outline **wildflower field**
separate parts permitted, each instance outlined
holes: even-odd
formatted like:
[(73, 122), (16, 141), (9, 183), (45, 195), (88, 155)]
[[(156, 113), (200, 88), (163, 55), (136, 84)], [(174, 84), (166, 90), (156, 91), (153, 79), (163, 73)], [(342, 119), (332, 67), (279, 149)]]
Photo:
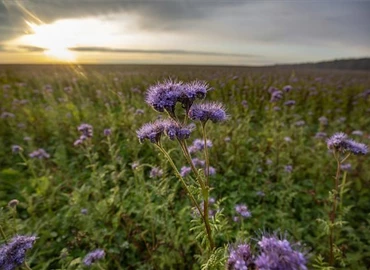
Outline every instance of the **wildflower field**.
[(66, 66), (41, 66), (0, 66), (0, 269), (245, 269), (274, 270), (295, 269), (370, 269), (370, 161), (367, 148), (370, 141), (370, 72), (310, 70), (283, 68), (204, 67), (178, 66)]

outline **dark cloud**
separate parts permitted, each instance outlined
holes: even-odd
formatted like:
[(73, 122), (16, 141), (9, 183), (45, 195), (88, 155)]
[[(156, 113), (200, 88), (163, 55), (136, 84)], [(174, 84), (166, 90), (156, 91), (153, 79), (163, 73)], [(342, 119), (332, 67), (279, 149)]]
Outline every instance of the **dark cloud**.
[(5, 46), (2, 44), (0, 44), (0, 51), (7, 52), (43, 52), (47, 49), (35, 46), (30, 46), (24, 45), (16, 46), (8, 47), (10, 46)]
[(121, 49), (102, 47), (73, 47), (75, 48), (70, 48), (68, 49), (72, 51), (85, 52), (91, 52), (114, 53), (129, 53), (152, 54), (170, 54), (191, 55), (214, 56), (240, 57), (248, 58), (252, 58), (261, 57), (256, 55), (242, 54), (232, 54), (228, 53), (210, 52), (198, 51), (176, 50), (151, 50), (129, 49)]

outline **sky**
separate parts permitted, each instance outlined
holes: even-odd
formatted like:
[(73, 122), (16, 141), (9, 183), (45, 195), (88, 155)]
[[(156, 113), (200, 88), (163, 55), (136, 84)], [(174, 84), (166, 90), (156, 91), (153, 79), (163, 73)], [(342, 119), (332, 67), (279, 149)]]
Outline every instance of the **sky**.
[(95, 0), (0, 0), (0, 63), (52, 63), (59, 62), (109, 64), (127, 63), (142, 64), (200, 64), (223, 65), (269, 65), (274, 64), (312, 62), (335, 59), (370, 57), (370, 0), (244, 0)]

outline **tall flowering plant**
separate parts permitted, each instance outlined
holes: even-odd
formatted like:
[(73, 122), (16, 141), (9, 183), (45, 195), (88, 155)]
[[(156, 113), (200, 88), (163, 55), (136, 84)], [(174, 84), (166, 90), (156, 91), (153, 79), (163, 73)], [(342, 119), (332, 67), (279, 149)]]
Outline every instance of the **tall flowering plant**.
[[(141, 143), (148, 141), (154, 144), (157, 149), (161, 152), (168, 161), (182, 185), (193, 205), (195, 209), (203, 224), (205, 232), (207, 236), (207, 249), (212, 252), (216, 249), (212, 228), (210, 221), (210, 187), (210, 181), (209, 177), (212, 173), (214, 169), (210, 167), (208, 149), (210, 142), (207, 138), (206, 125), (211, 122), (216, 123), (226, 121), (228, 117), (222, 104), (217, 102), (208, 102), (194, 103), (198, 100), (203, 100), (209, 90), (209, 86), (205, 83), (200, 81), (195, 81), (188, 83), (171, 80), (164, 81), (148, 88), (146, 95), (146, 103), (159, 113), (166, 113), (169, 117), (165, 119), (160, 119), (150, 123), (145, 124), (137, 131), (137, 135)], [(188, 123), (191, 121), (199, 122), (203, 136), (202, 140), (197, 143), (203, 145), (200, 150), (203, 150), (205, 159), (203, 170), (197, 169), (199, 162), (191, 157), (193, 147), (188, 147), (187, 142), (196, 125)], [(174, 141), (177, 141), (185, 158), (189, 165), (189, 171), (185, 172), (184, 167), (180, 172), (169, 153), (163, 146), (162, 141), (164, 137)], [(184, 178), (190, 171), (194, 174), (198, 191), (193, 189)], [(175, 110), (178, 104), (182, 106), (182, 110)]]

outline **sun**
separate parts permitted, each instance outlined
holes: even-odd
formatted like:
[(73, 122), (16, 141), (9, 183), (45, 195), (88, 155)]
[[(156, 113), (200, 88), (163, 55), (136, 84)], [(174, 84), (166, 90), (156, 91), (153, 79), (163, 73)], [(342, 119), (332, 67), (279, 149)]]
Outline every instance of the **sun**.
[(26, 21), (27, 24), (30, 28), (31, 34), (26, 36), (29, 45), (42, 48), (44, 49), (44, 53), (47, 57), (52, 58), (59, 61), (72, 62), (76, 60), (75, 54), (67, 48), (74, 46), (73, 38), (72, 40), (69, 36), (65, 36), (71, 33), (71, 25), (59, 24), (52, 25), (44, 24), (39, 25)]

